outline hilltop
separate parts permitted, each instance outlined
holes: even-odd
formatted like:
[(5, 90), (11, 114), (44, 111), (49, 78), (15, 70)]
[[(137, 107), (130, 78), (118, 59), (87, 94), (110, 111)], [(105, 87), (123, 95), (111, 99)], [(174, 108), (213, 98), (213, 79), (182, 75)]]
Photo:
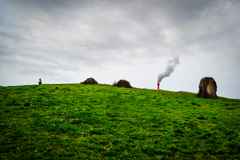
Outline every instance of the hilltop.
[(133, 88), (119, 88), (111, 85), (97, 84), (92, 85), (80, 84), (44, 84), (38, 85), (0, 87), (0, 135), (0, 159), (94, 159), (208, 159), (240, 159), (240, 100), (223, 98), (213, 99), (205, 99), (193, 93), (143, 89)]

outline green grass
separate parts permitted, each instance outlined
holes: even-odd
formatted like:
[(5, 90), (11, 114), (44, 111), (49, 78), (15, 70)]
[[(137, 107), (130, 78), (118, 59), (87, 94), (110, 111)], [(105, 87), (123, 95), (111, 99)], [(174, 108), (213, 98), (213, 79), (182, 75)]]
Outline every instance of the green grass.
[(54, 84), (50, 85), (36, 85), (22, 86), (0, 87), (0, 159), (102, 159), (108, 160), (127, 159), (150, 159), (154, 160), (165, 159), (240, 159), (240, 100), (223, 98), (213, 99), (205, 99), (197, 96), (197, 94), (132, 88), (120, 88), (110, 85), (96, 84), (98, 85), (74, 84)]

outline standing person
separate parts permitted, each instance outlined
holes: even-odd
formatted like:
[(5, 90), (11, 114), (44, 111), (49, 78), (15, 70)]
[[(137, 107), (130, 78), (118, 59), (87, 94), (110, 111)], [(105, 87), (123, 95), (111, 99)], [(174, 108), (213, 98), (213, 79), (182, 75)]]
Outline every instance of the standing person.
[(40, 77), (39, 81), (39, 85), (42, 84), (42, 81)]

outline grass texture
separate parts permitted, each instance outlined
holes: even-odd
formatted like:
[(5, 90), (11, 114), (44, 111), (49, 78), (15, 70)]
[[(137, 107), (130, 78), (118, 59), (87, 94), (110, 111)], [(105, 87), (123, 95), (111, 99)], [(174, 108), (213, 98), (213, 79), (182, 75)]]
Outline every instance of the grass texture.
[(123, 160), (127, 159), (140, 160), (150, 159), (154, 160), (175, 159), (240, 159), (240, 100), (223, 98), (213, 99), (205, 99), (200, 97), (196, 94), (133, 88), (129, 89), (125, 88), (121, 88), (111, 85), (97, 84), (93, 85), (79, 84), (45, 84), (41, 85), (32, 85), (22, 86), (0, 87), (0, 159), (47, 159), (51, 160), (58, 159), (86, 159)]

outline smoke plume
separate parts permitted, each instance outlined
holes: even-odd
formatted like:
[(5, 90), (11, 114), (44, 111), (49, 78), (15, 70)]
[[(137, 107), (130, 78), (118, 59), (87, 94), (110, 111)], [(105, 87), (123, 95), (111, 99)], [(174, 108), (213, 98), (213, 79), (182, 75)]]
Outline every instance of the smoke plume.
[(178, 63), (179, 65), (179, 57), (177, 56), (173, 56), (172, 59), (169, 60), (167, 66), (166, 71), (165, 72), (158, 75), (158, 83), (160, 83), (161, 82), (163, 78), (170, 76), (171, 74), (174, 70), (174, 69), (177, 65)]

